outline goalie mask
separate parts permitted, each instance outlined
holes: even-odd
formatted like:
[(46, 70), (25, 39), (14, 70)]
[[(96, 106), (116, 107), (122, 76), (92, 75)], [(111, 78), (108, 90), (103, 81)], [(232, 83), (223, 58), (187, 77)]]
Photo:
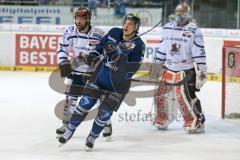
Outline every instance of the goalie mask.
[(183, 1), (178, 5), (177, 6), (174, 11), (175, 13), (176, 22), (178, 26), (182, 26), (186, 25), (189, 21), (190, 17), (190, 6), (186, 3), (188, 2)]

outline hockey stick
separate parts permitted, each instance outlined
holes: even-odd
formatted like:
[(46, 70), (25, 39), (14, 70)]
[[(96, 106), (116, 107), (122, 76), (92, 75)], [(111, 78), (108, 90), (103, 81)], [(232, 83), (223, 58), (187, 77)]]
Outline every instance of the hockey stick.
[[(142, 33), (141, 34), (134, 37), (128, 40), (123, 43), (117, 44), (119, 45), (114, 45), (114, 47), (112, 46), (113, 47), (112, 50), (116, 50), (121, 47), (125, 45), (126, 42), (129, 42), (134, 40), (146, 34), (151, 31), (155, 28), (160, 24), (162, 23), (162, 18), (160, 21), (151, 28), (148, 30)], [(108, 45), (106, 45), (104, 46), (105, 50), (107, 50), (106, 47)]]
[(163, 81), (156, 81), (148, 80), (134, 79), (129, 79), (132, 81), (136, 82), (145, 83), (157, 85), (161, 85), (176, 86), (180, 86), (186, 83), (190, 80), (192, 75), (193, 75), (192, 71), (188, 76), (184, 77), (183, 80), (180, 81), (175, 83), (171, 83)]
[(158, 23), (148, 30), (133, 38), (127, 41), (132, 41), (138, 38), (139, 37), (144, 36), (142, 35), (146, 34), (151, 31), (155, 28), (160, 24), (162, 23), (162, 18)]

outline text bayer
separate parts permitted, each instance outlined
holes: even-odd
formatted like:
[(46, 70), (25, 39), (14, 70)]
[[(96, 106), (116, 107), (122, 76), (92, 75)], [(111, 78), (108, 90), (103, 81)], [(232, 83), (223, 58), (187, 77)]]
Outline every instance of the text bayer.
[(19, 65), (31, 65), (50, 66), (56, 66), (56, 52), (59, 40), (59, 36), (55, 35), (22, 35), (18, 38), (19, 42), (17, 47), (19, 48), (17, 63), (18, 61)]

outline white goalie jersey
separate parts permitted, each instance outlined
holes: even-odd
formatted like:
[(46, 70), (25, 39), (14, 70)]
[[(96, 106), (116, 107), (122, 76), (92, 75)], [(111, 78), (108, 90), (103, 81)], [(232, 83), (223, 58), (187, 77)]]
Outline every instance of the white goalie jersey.
[[(104, 34), (104, 32), (98, 28), (92, 27), (91, 28), (88, 33), (83, 33), (79, 32), (79, 31), (75, 25), (71, 25), (73, 26), (70, 26), (64, 31), (63, 36), (59, 44), (57, 54), (57, 60), (58, 64), (65, 60), (69, 60), (70, 56), (69, 51), (73, 52), (73, 58), (76, 58), (76, 60), (80, 53), (81, 54), (88, 52), (95, 51), (96, 46), (100, 41)], [(73, 71), (74, 74), (80, 74), (83, 72), (93, 72), (95, 68), (88, 65), (83, 61), (81, 61), (76, 65), (79, 67), (74, 68)]]
[(201, 31), (194, 23), (190, 23), (182, 27), (177, 26), (175, 22), (171, 22), (166, 24), (163, 28), (162, 41), (161, 39), (160, 47), (157, 52), (156, 55), (156, 63), (160, 64), (164, 64), (167, 68), (173, 71), (180, 71), (189, 69), (194, 68), (194, 66), (193, 62), (196, 62), (200, 70), (205, 71), (206, 71), (206, 58), (203, 39), (203, 35)]

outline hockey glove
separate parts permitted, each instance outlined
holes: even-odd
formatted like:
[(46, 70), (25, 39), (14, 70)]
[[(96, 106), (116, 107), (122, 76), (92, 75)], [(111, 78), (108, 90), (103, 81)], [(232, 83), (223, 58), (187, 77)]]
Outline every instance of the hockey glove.
[(194, 63), (194, 66), (196, 74), (196, 81), (195, 86), (198, 90), (199, 89), (206, 83), (207, 79), (207, 73), (205, 71), (199, 70), (199, 69), (196, 63)]
[(83, 58), (84, 62), (88, 65), (90, 66), (94, 66), (100, 59), (99, 53), (95, 51), (94, 52), (90, 52), (89, 54), (84, 57)]
[(65, 77), (67, 77), (71, 74), (72, 70), (70, 62), (67, 60), (64, 61), (59, 64), (59, 66), (60, 74), (62, 78)]
[(104, 46), (104, 48), (107, 54), (115, 52), (117, 48), (117, 45), (113, 42), (107, 42)]

